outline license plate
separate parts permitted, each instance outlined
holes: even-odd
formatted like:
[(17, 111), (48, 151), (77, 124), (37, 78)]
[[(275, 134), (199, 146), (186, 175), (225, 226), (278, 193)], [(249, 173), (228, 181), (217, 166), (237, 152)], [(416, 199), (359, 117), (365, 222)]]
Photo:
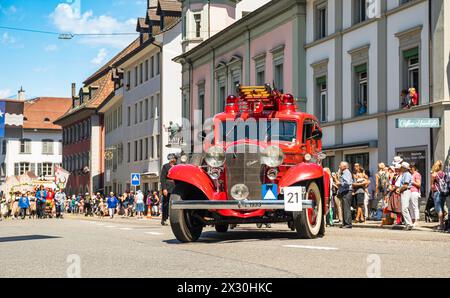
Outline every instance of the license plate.
[(303, 187), (288, 187), (284, 188), (284, 193), (285, 211), (298, 212), (299, 212), (303, 211), (302, 200), (304, 191)]

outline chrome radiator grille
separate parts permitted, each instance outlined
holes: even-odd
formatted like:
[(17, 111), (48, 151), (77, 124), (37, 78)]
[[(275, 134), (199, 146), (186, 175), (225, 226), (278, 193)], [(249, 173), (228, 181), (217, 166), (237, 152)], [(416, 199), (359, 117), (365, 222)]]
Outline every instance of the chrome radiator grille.
[(262, 186), (262, 167), (260, 161), (260, 153), (259, 147), (250, 145), (240, 145), (228, 149), (226, 155), (227, 186), (228, 195), (229, 199), (232, 199), (230, 195), (231, 189), (235, 184), (245, 184), (250, 190), (249, 200), (261, 200)]

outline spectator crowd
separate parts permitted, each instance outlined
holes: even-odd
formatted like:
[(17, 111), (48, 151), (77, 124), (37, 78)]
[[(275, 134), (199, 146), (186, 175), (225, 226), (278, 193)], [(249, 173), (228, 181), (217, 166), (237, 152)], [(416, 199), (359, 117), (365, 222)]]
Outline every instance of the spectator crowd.
[[(331, 175), (330, 188), (332, 199), (330, 211), (327, 217), (327, 225), (340, 224), (342, 228), (349, 229), (355, 224), (363, 223), (367, 220), (381, 221), (381, 225), (396, 225), (410, 231), (419, 225), (420, 217), (420, 202), (423, 195), (422, 190), (424, 186), (422, 176), (426, 173), (420, 173), (415, 165), (406, 162), (397, 155), (389, 166), (381, 162), (378, 166), (378, 171), (373, 175), (368, 171), (363, 169), (360, 164), (355, 164), (352, 170), (348, 162), (341, 162), (338, 173), (332, 173), (329, 168), (324, 169)], [(432, 167), (430, 175), (430, 186), (431, 190), (425, 212), (427, 219), (434, 217), (439, 223), (435, 230), (441, 232), (450, 232), (448, 221), (448, 214), (449, 206), (445, 207), (446, 200), (449, 195), (450, 181), (450, 173), (445, 172), (443, 161), (437, 161)]]
[(28, 219), (62, 218), (65, 213), (102, 218), (106, 216), (114, 219), (114, 216), (131, 217), (135, 217), (140, 220), (146, 217), (159, 217), (161, 214), (161, 201), (159, 191), (149, 191), (145, 194), (139, 190), (136, 193), (132, 191), (126, 192), (121, 195), (117, 195), (113, 193), (105, 196), (99, 192), (91, 195), (89, 193), (69, 196), (65, 194), (64, 189), (53, 189), (42, 186), (32, 191), (15, 191), (8, 196), (2, 192), (0, 195), (0, 220), (8, 218), (15, 219)]

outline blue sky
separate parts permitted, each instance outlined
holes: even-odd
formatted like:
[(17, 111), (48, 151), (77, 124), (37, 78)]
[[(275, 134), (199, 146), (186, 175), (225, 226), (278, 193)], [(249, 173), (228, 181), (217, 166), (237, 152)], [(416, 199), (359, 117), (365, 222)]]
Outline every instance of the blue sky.
[[(83, 81), (117, 53), (137, 36), (117, 36), (87, 37), (77, 36), (71, 40), (59, 40), (58, 36), (6, 30), (0, 28), (0, 98), (15, 98), (17, 91), (22, 85), (26, 92), (27, 98), (42, 96), (65, 96), (70, 97), (71, 89), (70, 84), (76, 81), (78, 89)], [(145, 16), (146, 0), (0, 0), (0, 26), (15, 27), (56, 32), (71, 33), (100, 33), (135, 32), (136, 17)]]

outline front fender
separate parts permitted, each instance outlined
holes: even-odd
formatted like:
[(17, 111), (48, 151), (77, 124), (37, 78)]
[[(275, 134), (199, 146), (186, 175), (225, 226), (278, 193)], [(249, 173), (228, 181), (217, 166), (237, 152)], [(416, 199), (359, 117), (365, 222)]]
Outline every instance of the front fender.
[(324, 172), (322, 167), (314, 163), (302, 163), (289, 169), (284, 175), (279, 184), (281, 188), (282, 187), (288, 187), (304, 181), (308, 181), (320, 179), (323, 179), (324, 175)]
[(169, 171), (168, 178), (175, 181), (180, 181), (194, 186), (203, 192), (208, 199), (211, 200), (214, 198), (215, 187), (209, 176), (200, 168), (196, 166), (192, 165), (176, 165)]

